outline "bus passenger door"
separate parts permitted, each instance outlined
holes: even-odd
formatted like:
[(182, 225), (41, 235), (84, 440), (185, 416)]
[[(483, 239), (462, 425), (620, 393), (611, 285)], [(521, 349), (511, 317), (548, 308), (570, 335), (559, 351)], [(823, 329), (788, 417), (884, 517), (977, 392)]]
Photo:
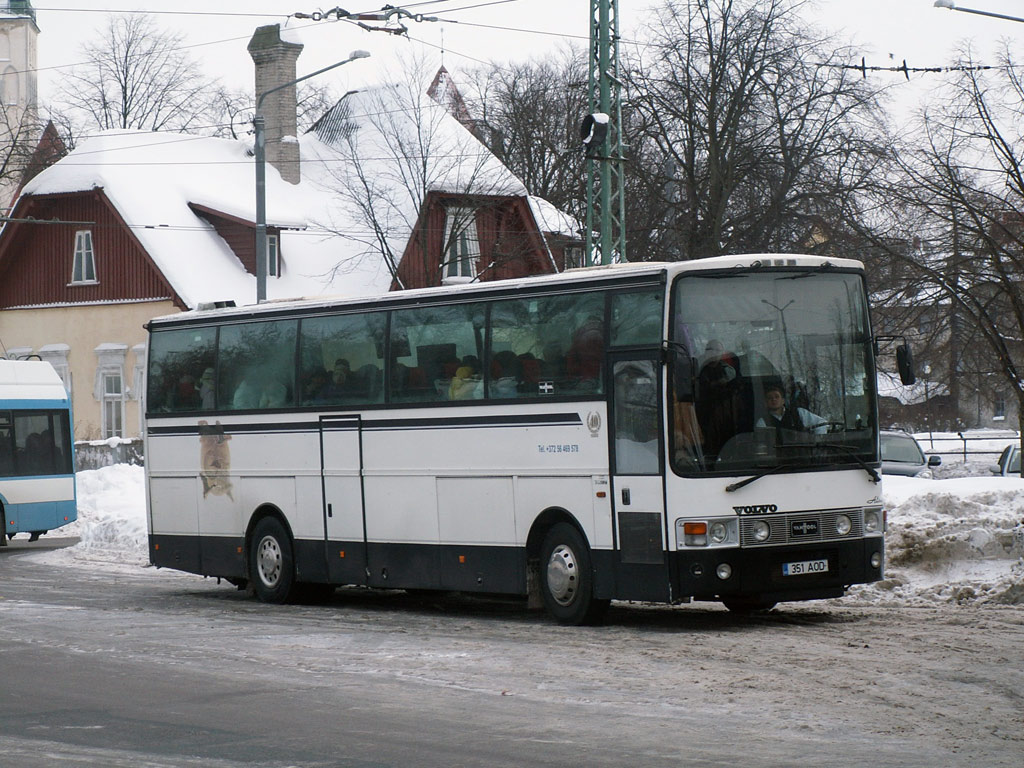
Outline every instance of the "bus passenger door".
[(361, 418), (357, 415), (321, 416), (320, 423), (321, 472), (325, 548), (328, 578), (334, 584), (366, 584), (366, 563), (365, 511), (363, 483)]
[(666, 601), (670, 599), (669, 573), (665, 548), (667, 539), (663, 474), (664, 470), (664, 438), (662, 431), (660, 384), (661, 366), (656, 352), (610, 355), (611, 381), (610, 433), (611, 437), (612, 506), (615, 517), (616, 573), (617, 596), (624, 599)]

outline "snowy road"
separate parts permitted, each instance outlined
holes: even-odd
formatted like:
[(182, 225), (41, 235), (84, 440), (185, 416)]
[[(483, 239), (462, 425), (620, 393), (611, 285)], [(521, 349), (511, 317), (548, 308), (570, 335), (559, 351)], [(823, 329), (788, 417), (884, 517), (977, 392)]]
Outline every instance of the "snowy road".
[(715, 606), (649, 607), (614, 605), (604, 628), (563, 628), (517, 604), (344, 590), (325, 606), (260, 605), (228, 587), (183, 574), (126, 566), (51, 566), (16, 541), (0, 553), (0, 764), (7, 766), (474, 766), (715, 766), (734, 765), (1019, 766), (1024, 752), (1024, 610), (1019, 606), (976, 602), (910, 605), (853, 599), (786, 606), (754, 619), (740, 619)]

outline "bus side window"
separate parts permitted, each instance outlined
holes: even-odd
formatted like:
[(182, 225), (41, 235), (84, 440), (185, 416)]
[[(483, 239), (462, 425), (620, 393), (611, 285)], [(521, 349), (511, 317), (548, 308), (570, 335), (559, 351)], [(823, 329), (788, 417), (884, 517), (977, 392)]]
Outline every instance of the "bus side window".
[(621, 346), (645, 346), (660, 345), (662, 340), (663, 308), (663, 290), (617, 294), (611, 295), (611, 310), (610, 345), (614, 347)]
[(482, 388), (473, 385), (480, 380), (477, 365), (480, 356), (486, 312), (482, 303), (397, 310), (392, 314), (391, 363), (389, 367), (389, 389), (393, 402), (432, 402), (482, 398)]
[(5, 412), (0, 412), (0, 476), (9, 476), (14, 474), (14, 460), (13, 437), (12, 426), (9, 413)]
[(200, 409), (212, 410), (215, 406), (210, 382), (214, 368), (214, 343), (217, 332), (212, 328), (196, 328), (154, 333), (151, 338), (148, 359), (149, 363), (147, 400), (147, 410), (167, 412), (188, 411)]
[(241, 410), (246, 409), (270, 409), (287, 407), (295, 403), (295, 351), (297, 328), (297, 320), (280, 320), (226, 325), (220, 331), (218, 352), (219, 365), (218, 390), (218, 403), (221, 408)]
[(299, 401), (301, 405), (346, 404), (370, 404), (383, 402), (382, 374), (386, 313), (376, 312), (303, 319), (301, 324), (300, 357), (300, 394)]

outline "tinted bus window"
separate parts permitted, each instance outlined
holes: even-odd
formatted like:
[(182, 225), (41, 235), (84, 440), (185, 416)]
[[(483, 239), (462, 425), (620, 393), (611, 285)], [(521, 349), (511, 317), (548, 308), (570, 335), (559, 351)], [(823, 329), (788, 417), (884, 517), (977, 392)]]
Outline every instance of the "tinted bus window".
[(218, 344), (218, 407), (222, 409), (270, 409), (290, 406), (295, 404), (295, 359), (297, 328), (297, 320), (285, 320), (247, 323), (222, 327)]
[(386, 313), (379, 313), (360, 314), (304, 319), (301, 326), (300, 401), (301, 405), (383, 403), (383, 370), (386, 327)]
[(33, 476), (71, 474), (71, 452), (69, 422), (66, 413), (59, 411), (0, 411), (0, 476)]
[(499, 399), (510, 397), (600, 393), (603, 389), (604, 318), (604, 293), (521, 299), (496, 303), (492, 312), (489, 357), (489, 397)]
[(393, 402), (430, 402), (481, 398), (483, 394), (480, 359), (482, 355), (486, 310), (483, 304), (468, 304), (393, 311), (390, 342), (389, 390)]
[(151, 335), (149, 350), (149, 363), (147, 409), (156, 412), (188, 411), (215, 408), (213, 384), (216, 330), (212, 328), (195, 328), (155, 333)]
[(611, 295), (610, 320), (610, 346), (660, 345), (662, 339), (663, 309), (663, 291), (657, 291), (616, 294)]

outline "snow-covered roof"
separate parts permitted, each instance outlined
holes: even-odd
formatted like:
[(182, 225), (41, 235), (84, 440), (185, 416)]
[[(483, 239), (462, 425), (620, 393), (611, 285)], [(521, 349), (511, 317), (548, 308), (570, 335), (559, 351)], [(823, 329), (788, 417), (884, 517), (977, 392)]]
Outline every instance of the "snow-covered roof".
[[(267, 280), (267, 299), (326, 296), (363, 296), (388, 291), (393, 276), (379, 253), (383, 243), (398, 263), (429, 192), (483, 196), (528, 196), (524, 184), (454, 117), (410, 82), (351, 92), (318, 122), (313, 131), (300, 137), (301, 181), (295, 186), (284, 181), (269, 162), (266, 169), (267, 224), (281, 228), (282, 275)], [(25, 185), (24, 195), (82, 192), (101, 189), (180, 297), (192, 309), (205, 302), (233, 300), (238, 306), (255, 303), (256, 280), (195, 206), (248, 222), (255, 222), (255, 171), (251, 142), (158, 132), (106, 131), (94, 136)], [(530, 197), (530, 206), (540, 231), (573, 235), (580, 225), (541, 198)]]
[[(214, 227), (190, 208), (190, 203), (255, 223), (255, 170), (250, 144), (241, 141), (156, 132), (107, 131), (86, 140), (76, 150), (28, 182), (22, 194), (50, 194), (102, 190), (179, 295), (191, 308), (208, 301), (234, 300), (239, 305), (255, 302), (255, 281)], [(345, 248), (343, 238), (309, 231), (310, 219), (330, 206), (323, 190), (313, 183), (288, 184), (269, 163), (266, 168), (267, 218), (269, 225), (291, 229), (281, 236), (282, 276), (268, 280), (268, 298), (337, 294), (360, 295), (387, 289), (391, 276), (378, 270), (376, 262), (363, 268), (331, 272)]]

